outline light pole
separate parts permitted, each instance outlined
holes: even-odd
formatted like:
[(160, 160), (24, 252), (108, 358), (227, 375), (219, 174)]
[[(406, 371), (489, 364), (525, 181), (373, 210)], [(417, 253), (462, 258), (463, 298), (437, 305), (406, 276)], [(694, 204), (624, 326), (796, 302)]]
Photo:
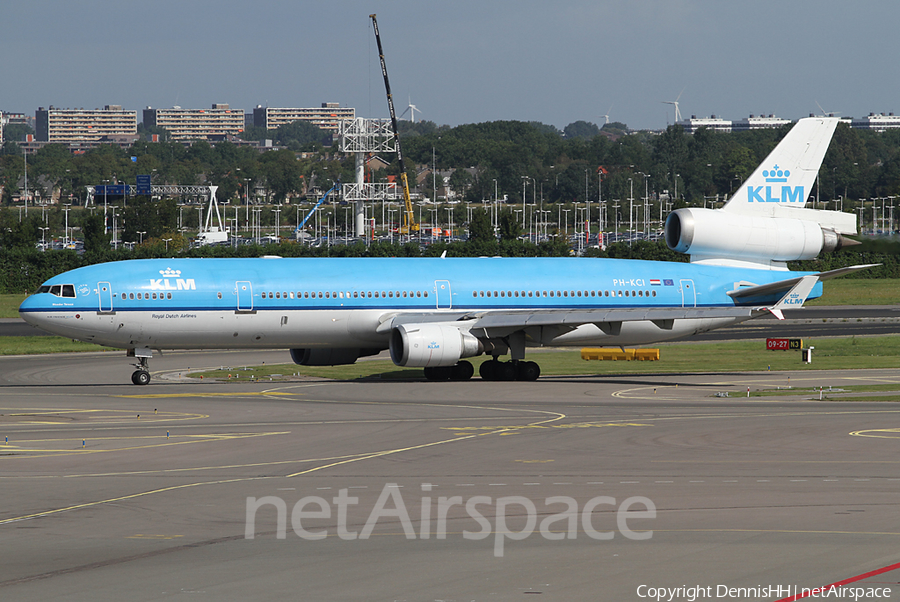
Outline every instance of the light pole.
[(104, 237), (108, 231), (107, 212), (108, 214), (107, 207), (107, 189), (109, 181), (108, 179), (103, 180), (104, 184)]
[(116, 212), (118, 208), (114, 206), (113, 208), (113, 239), (114, 249), (117, 250), (118, 246), (117, 223), (117, 219), (119, 215)]
[(245, 223), (249, 223), (250, 217), (249, 213), (250, 209), (249, 208), (250, 203), (249, 202), (249, 182), (252, 180), (249, 178), (243, 178), (244, 183), (244, 190), (246, 209), (246, 214)]
[(675, 180), (674, 191), (675, 195), (674, 200), (677, 203), (678, 200), (677, 189), (678, 178), (680, 177), (680, 174), (675, 173)]
[(171, 238), (164, 238), (166, 254), (168, 251), (168, 243), (174, 239)]
[(39, 227), (39, 228), (42, 232), (42, 251), (46, 250), (45, 236), (46, 230), (47, 232), (50, 228), (48, 227)]
[(633, 244), (632, 243), (633, 231), (633, 179), (629, 178), (630, 191), (629, 204), (629, 245)]
[(24, 170), (24, 201), (25, 215), (27, 218), (27, 208), (28, 192), (27, 169), (27, 150), (23, 148)]
[(271, 209), (272, 212), (275, 213), (276, 221), (276, 237), (280, 239), (280, 214), (282, 210), (280, 205), (275, 209)]
[[(496, 208), (498, 201), (498, 186), (497, 179), (493, 179), (494, 185), (494, 200), (492, 210), (493, 208), (492, 214), (496, 212)], [(496, 227), (494, 220), (493, 214), (491, 219), (492, 227)]]
[(619, 238), (618, 231), (618, 221), (620, 204), (618, 199), (616, 199), (613, 204), (614, 212), (614, 230), (616, 241), (617, 243)]
[(645, 183), (644, 211), (644, 219), (646, 235), (649, 237), (650, 218), (649, 203), (649, 191), (648, 184), (650, 175), (642, 173), (644, 177)]
[(143, 235), (146, 234), (146, 231), (140, 231), (136, 232), (140, 235), (139, 245), (140, 243), (142, 246)]
[[(66, 247), (68, 246), (69, 242), (68, 214), (70, 209), (71, 204), (65, 204), (65, 236), (64, 238)], [(26, 213), (27, 216), (27, 210)]]

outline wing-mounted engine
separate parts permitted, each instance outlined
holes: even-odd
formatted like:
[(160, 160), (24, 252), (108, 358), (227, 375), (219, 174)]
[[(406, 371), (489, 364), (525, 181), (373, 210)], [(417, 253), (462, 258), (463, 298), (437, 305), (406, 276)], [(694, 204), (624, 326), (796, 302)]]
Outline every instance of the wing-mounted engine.
[(398, 366), (419, 367), (453, 366), (462, 358), (475, 356), (481, 354), (484, 348), (481, 342), (474, 336), (455, 327), (442, 324), (401, 324), (392, 330), (390, 342), (390, 351), (393, 362)]
[(699, 208), (681, 208), (668, 215), (665, 226), (665, 240), (670, 249), (691, 255), (691, 262), (727, 265), (753, 265), (784, 270), (787, 261), (813, 259), (822, 252), (837, 251), (843, 247), (859, 243), (843, 236), (840, 232), (847, 228), (846, 217), (853, 218), (851, 214), (798, 208), (780, 211), (785, 217), (770, 215), (750, 215), (732, 212)]
[(291, 349), (290, 352), (292, 360), (295, 364), (306, 366), (327, 366), (353, 364), (358, 358), (366, 356), (375, 355), (381, 351), (377, 349), (342, 348), (304, 348), (300, 349)]

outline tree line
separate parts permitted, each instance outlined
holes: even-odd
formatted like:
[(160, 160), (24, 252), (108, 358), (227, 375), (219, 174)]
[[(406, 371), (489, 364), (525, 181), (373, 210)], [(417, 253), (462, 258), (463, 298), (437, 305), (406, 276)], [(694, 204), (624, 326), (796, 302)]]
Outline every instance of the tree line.
[[(661, 132), (629, 132), (624, 124), (613, 123), (602, 126), (577, 121), (562, 130), (536, 122), (498, 121), (448, 127), (426, 122), (400, 122), (410, 183), (416, 184), (418, 173), (432, 168), (453, 173), (452, 187), (461, 200), (477, 202), (497, 195), (518, 203), (542, 200), (546, 203), (575, 202), (667, 196), (676, 205), (701, 205), (712, 199), (727, 199), (792, 127), (725, 133), (702, 128), (691, 136), (676, 124)], [(243, 135), (250, 140), (269, 136), (284, 148), (261, 153), (254, 148), (223, 142), (214, 145), (199, 140), (188, 147), (175, 143), (138, 141), (128, 149), (105, 145), (74, 156), (62, 145), (47, 145), (28, 159), (29, 183), (46, 198), (55, 187), (63, 197), (83, 201), (86, 187), (114, 181), (134, 184), (136, 174), (151, 174), (153, 184), (218, 185), (220, 199), (235, 199), (265, 191), (262, 202), (281, 202), (290, 197), (305, 194), (313, 187), (328, 189), (334, 181), (354, 181), (354, 158), (321, 143), (327, 136), (314, 125), (295, 123), (271, 131), (249, 128)], [(839, 124), (822, 166), (815, 196), (824, 203), (843, 198), (843, 209), (854, 209), (860, 200), (900, 195), (900, 131), (872, 132)], [(16, 142), (8, 142), (0, 152), (0, 184), (3, 188), (3, 204), (8, 205), (23, 178), (26, 164)], [(379, 182), (401, 171), (395, 157), (382, 157), (392, 165), (368, 176)], [(422, 178), (420, 193), (431, 196), (432, 178)]]
[[(537, 244), (519, 238), (520, 226), (510, 210), (500, 214), (500, 236), (495, 235), (487, 211), (477, 209), (472, 213), (467, 240), (448, 243), (440, 242), (425, 246), (410, 242), (360, 241), (346, 245), (309, 246), (290, 242), (269, 245), (215, 246), (188, 248), (176, 236), (168, 246), (159, 238), (133, 248), (110, 249), (108, 235), (103, 232), (102, 215), (89, 216), (85, 228), (85, 252), (81, 254), (68, 250), (42, 252), (31, 246), (3, 246), (0, 250), (0, 293), (21, 293), (33, 291), (49, 278), (65, 271), (102, 262), (165, 257), (258, 257), (264, 255), (278, 255), (284, 257), (488, 257), (493, 256), (516, 257), (565, 257), (573, 254), (567, 242), (559, 237)], [(867, 238), (862, 245), (824, 255), (814, 261), (792, 262), (790, 267), (795, 270), (822, 271), (858, 264), (881, 264), (877, 267), (845, 276), (851, 278), (900, 278), (900, 243)], [(615, 243), (605, 249), (593, 248), (586, 250), (584, 257), (686, 262), (688, 257), (670, 250), (663, 242), (635, 241)]]

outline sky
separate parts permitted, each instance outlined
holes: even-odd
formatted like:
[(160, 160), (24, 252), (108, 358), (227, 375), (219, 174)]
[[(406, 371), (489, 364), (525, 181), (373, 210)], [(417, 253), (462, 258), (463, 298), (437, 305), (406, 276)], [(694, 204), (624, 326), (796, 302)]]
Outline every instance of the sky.
[(636, 129), (662, 129), (674, 121), (674, 107), (663, 102), (678, 100), (682, 117), (712, 115), (737, 120), (756, 113), (794, 119), (824, 111), (851, 116), (900, 111), (900, 79), (898, 75), (900, 3), (895, 0), (752, 0), (452, 0), (315, 0), (214, 0), (4, 0), (0, 19), (0, 111), (33, 114), (38, 107), (99, 108), (111, 103), (139, 111), (146, 107), (204, 108), (220, 102), (250, 112), (258, 105), (274, 107), (317, 107), (328, 101), (355, 108), (359, 117), (389, 116), (370, 15), (376, 12), (397, 112), (402, 114), (412, 102), (419, 110), (417, 117), (446, 126), (500, 120), (538, 121), (561, 128), (580, 119), (602, 125), (606, 116)]

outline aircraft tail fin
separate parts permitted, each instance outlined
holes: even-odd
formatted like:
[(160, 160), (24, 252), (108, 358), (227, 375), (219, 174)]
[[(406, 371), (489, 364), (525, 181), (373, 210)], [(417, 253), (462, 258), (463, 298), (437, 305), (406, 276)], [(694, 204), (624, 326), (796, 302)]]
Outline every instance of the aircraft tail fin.
[(839, 119), (831, 117), (812, 117), (799, 120), (724, 206), (725, 211), (746, 214), (771, 215), (773, 206), (804, 207), (815, 182), (817, 174), (837, 125)]

